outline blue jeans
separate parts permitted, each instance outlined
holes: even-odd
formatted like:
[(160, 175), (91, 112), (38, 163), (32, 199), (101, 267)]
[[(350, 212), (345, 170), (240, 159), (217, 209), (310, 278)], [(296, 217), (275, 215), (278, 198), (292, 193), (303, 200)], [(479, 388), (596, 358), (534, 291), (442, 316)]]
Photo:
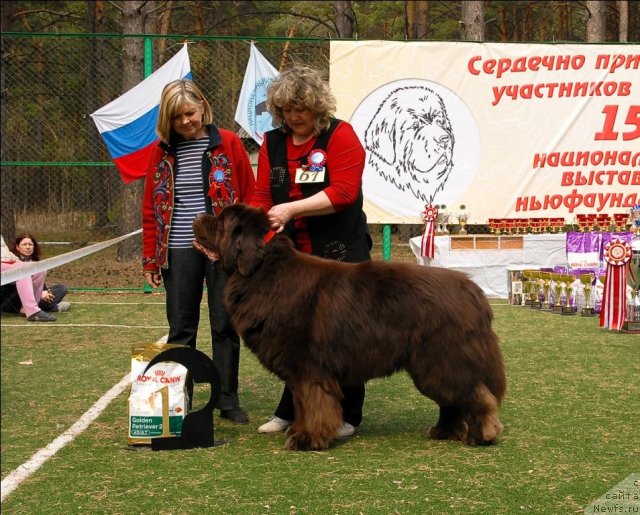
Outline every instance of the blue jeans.
[[(8, 313), (12, 313), (19, 314), (22, 306), (15, 283), (12, 283), (2, 286), (0, 311)], [(66, 285), (53, 285), (49, 287), (50, 290), (54, 296), (53, 302), (47, 303), (41, 300), (38, 302), (38, 306), (41, 310), (50, 312), (61, 302), (68, 292)]]
[(223, 303), (224, 287), (228, 276), (216, 263), (212, 263), (201, 253), (193, 248), (169, 249), (168, 256), (169, 267), (161, 271), (166, 291), (166, 313), (169, 326), (168, 343), (185, 344), (195, 348), (200, 317), (200, 308), (205, 282), (207, 287), (207, 298), (212, 346), (212, 358), (221, 377), (221, 393), (217, 408), (224, 410), (239, 408), (238, 389), (238, 381), (240, 350), (240, 339), (232, 326), (226, 309)]

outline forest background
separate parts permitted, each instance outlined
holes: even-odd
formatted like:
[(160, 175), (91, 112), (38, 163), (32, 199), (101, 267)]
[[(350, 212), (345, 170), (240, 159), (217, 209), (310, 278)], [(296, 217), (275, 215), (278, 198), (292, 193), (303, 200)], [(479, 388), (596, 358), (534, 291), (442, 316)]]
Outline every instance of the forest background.
[[(186, 39), (191, 42), (192, 69), (212, 102), (218, 124), (239, 132), (240, 128), (233, 119), (248, 54), (248, 41), (256, 40), (261, 51), (280, 70), (296, 61), (328, 70), (329, 41), (336, 39), (413, 40), (438, 41), (636, 43), (640, 40), (640, 3), (625, 1), (353, 1), (205, 1), (143, 0), (97, 1), (6, 1), (2, 3), (2, 116), (2, 202), (1, 231), (7, 242), (20, 230), (36, 231), (42, 239), (67, 240), (77, 245), (129, 233), (139, 228), (142, 181), (123, 185), (88, 114), (125, 92), (166, 61)], [(139, 236), (118, 244), (117, 261), (138, 263), (141, 250)], [(152, 61), (145, 60), (145, 45), (152, 45)], [(248, 152), (255, 152), (255, 143), (245, 137)]]

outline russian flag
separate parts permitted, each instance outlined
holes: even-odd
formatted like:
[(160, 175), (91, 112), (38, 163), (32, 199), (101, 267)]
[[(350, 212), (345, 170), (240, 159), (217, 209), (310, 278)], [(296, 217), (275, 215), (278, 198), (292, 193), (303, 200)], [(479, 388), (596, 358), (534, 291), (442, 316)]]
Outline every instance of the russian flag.
[(125, 184), (145, 176), (151, 154), (159, 139), (155, 130), (157, 122), (161, 94), (165, 85), (175, 80), (184, 78), (191, 79), (191, 70), (186, 42), (182, 49), (161, 67), (140, 83), (113, 101), (91, 114), (111, 157), (114, 161)]

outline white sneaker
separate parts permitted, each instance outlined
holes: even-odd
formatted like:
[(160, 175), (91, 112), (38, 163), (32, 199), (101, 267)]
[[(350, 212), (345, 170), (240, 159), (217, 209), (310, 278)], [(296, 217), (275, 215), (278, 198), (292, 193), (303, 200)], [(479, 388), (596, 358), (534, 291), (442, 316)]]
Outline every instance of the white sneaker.
[(67, 301), (62, 301), (56, 305), (51, 311), (56, 312), (65, 312), (69, 311), (71, 307), (71, 303)]
[(339, 429), (336, 435), (336, 438), (339, 439), (346, 438), (352, 436), (356, 431), (356, 427), (348, 423), (344, 422), (343, 423), (343, 424)]
[(274, 415), (270, 419), (269, 421), (259, 427), (258, 430), (259, 433), (276, 433), (284, 431), (293, 423), (287, 420), (282, 419)]

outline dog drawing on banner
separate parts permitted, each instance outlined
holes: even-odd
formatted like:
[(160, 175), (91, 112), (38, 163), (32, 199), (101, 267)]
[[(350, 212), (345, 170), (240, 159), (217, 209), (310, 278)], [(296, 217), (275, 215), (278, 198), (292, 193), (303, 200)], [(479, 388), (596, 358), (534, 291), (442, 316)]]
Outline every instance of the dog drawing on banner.
[(406, 86), (395, 89), (382, 101), (364, 133), (364, 140), (368, 158), (368, 165), (387, 182), (402, 191), (409, 191), (418, 199), (428, 205), (433, 203), (437, 193), (443, 189), (453, 167), (453, 152), (455, 140), (452, 127), (442, 98), (430, 88), (423, 86)]
[(503, 430), (498, 411), (506, 388), (503, 360), (497, 337), (492, 328), (493, 313), (482, 290), (462, 272), (408, 263), (373, 261), (354, 264), (324, 259), (297, 251), (288, 236), (271, 231), (267, 215), (263, 210), (240, 204), (227, 206), (218, 216), (202, 215), (194, 221), (195, 247), (209, 256), (215, 255), (229, 276), (225, 292), (225, 302), (236, 330), (263, 366), (288, 384), (294, 398), (295, 418), (288, 431), (286, 445), (289, 450), (323, 450), (330, 446), (343, 422), (340, 400), (343, 396), (341, 385), (355, 385), (405, 369), (421, 393), (435, 401), (440, 407), (439, 421), (427, 432), (431, 438), (460, 440), (470, 445), (492, 444)]

